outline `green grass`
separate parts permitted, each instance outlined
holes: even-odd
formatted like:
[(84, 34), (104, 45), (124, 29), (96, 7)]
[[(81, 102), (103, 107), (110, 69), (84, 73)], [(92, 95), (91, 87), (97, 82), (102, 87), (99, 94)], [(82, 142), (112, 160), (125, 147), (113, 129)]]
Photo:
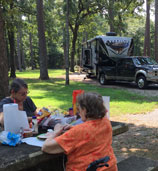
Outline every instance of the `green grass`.
[[(29, 78), (38, 79), (40, 75), (40, 71), (38, 70), (29, 70), (21, 72), (16, 72), (17, 77), (22, 78)], [(48, 70), (49, 75), (52, 79), (52, 77), (56, 77), (62, 75), (66, 74), (65, 73), (65, 70), (57, 69), (55, 70)]]
[(38, 108), (47, 107), (51, 109), (55, 109), (56, 108), (64, 110), (68, 110), (68, 108), (72, 107), (72, 94), (73, 90), (81, 89), (87, 91), (97, 92), (101, 94), (103, 96), (110, 96), (110, 114), (111, 116), (118, 115), (130, 114), (145, 113), (154, 110), (157, 106), (158, 108), (158, 100), (156, 97), (150, 98), (152, 97), (145, 97), (122, 90), (115, 89), (109, 88), (103, 88), (88, 84), (86, 84), (79, 82), (70, 81), (70, 85), (68, 86), (65, 85), (65, 80), (57, 77), (65, 74), (65, 70), (48, 70), (49, 74), (50, 80), (44, 81), (38, 79), (40, 74), (39, 75), (39, 70), (33, 70), (35, 71), (28, 70), (30, 71), (18, 72), (16, 73), (17, 77), (24, 79), (28, 84), (30, 93), (29, 95), (33, 100)]

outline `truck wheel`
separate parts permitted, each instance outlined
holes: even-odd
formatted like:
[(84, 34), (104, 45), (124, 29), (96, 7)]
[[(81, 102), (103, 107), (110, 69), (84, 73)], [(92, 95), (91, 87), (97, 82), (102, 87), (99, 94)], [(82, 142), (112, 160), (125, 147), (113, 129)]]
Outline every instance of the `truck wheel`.
[(99, 78), (99, 82), (101, 85), (105, 85), (106, 83), (105, 75), (103, 74), (101, 74)]
[(145, 88), (147, 84), (146, 79), (144, 76), (141, 76), (137, 78), (137, 85), (139, 89), (144, 89)]

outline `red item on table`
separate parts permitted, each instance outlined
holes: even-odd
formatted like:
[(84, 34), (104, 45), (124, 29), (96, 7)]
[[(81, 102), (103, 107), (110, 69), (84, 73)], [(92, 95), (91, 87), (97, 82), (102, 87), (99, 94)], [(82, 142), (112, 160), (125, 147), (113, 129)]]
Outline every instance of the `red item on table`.
[(76, 104), (76, 99), (77, 95), (84, 93), (84, 90), (73, 90), (73, 114), (76, 114), (77, 113)]

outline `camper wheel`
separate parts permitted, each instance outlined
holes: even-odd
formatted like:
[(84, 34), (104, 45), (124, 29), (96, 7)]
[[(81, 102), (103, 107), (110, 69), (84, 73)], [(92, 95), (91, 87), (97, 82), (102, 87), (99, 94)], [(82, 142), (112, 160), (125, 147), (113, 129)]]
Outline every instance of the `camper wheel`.
[(102, 73), (101, 75), (100, 73), (99, 82), (101, 85), (105, 85), (106, 83), (105, 75)]

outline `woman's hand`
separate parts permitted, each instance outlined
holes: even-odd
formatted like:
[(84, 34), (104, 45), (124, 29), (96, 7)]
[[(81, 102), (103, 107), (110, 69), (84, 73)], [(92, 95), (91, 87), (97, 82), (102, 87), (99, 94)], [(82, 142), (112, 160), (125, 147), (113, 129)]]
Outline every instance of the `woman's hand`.
[(58, 124), (56, 124), (54, 128), (54, 130), (57, 136), (58, 136), (65, 132), (73, 127), (72, 125), (68, 124), (64, 125)]
[(64, 124), (63, 131), (66, 131), (72, 128), (73, 126), (69, 124), (66, 124), (65, 126)]
[(46, 135), (47, 138), (52, 139), (62, 134), (73, 127), (72, 125), (66, 124), (67, 125), (56, 124), (54, 128), (54, 131), (52, 132), (48, 132)]
[(57, 136), (58, 136), (62, 134), (64, 130), (64, 125), (58, 124), (56, 124), (54, 128), (54, 131)]
[(54, 131), (50, 132), (49, 131), (46, 135), (47, 139), (53, 139), (58, 136), (62, 134), (63, 132), (63, 128), (64, 126), (60, 124), (56, 124), (54, 128)]

